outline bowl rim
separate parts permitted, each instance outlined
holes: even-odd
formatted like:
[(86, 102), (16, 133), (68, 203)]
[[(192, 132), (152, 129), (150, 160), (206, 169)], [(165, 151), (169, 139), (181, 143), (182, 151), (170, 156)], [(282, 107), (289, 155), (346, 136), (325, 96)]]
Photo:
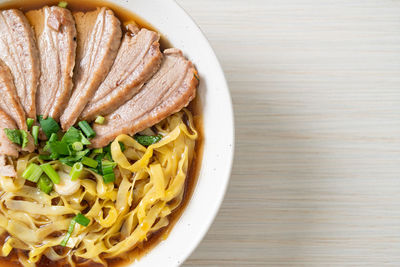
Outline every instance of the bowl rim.
[[(180, 262), (183, 264), (195, 251), (206, 236), (216, 219), (226, 196), (230, 181), (232, 173), (235, 150), (235, 120), (232, 97), (226, 77), (226, 76), (219, 59), (212, 46), (209, 40), (203, 31), (190, 14), (179, 4), (174, 0), (167, 0), (169, 1), (177, 6), (188, 18), (191, 22), (193, 27), (197, 30), (199, 35), (205, 40), (208, 47), (207, 48), (212, 56), (214, 56), (215, 64), (221, 72), (219, 75), (221, 80), (223, 80), (224, 87), (223, 90), (225, 90), (228, 98), (229, 115), (232, 122), (231, 125), (231, 136), (232, 152), (229, 156), (228, 162), (228, 166), (225, 167), (227, 171), (223, 187), (223, 191), (220, 195), (218, 202), (214, 207), (214, 210), (210, 213), (212, 213), (212, 217), (193, 243), (192, 247), (188, 249), (187, 255), (183, 256)], [(206, 156), (203, 153), (202, 157)], [(200, 168), (203, 168), (202, 164)], [(197, 182), (194, 186), (196, 187)], [(191, 200), (189, 198), (189, 203)], [(198, 180), (200, 177), (197, 177)]]

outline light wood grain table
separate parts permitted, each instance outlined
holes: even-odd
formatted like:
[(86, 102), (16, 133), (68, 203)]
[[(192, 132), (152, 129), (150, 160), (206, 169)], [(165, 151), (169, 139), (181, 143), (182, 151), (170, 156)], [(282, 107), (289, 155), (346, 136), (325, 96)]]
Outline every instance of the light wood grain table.
[(298, 0), (178, 0), (205, 32), (221, 61), (230, 85), (236, 116), (236, 152), (232, 177), (226, 198), (215, 222), (205, 239), (184, 266), (400, 266), (400, 0), (346, 0), (324, 1)]

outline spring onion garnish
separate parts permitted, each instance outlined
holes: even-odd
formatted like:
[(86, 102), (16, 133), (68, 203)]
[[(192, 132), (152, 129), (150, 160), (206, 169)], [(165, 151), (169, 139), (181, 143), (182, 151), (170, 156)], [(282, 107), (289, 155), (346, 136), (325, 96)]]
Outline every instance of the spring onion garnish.
[(47, 137), (48, 139), (53, 134), (51, 133), (56, 133), (61, 129), (57, 122), (55, 120), (50, 117), (43, 119), (43, 116), (38, 116), (38, 120), (40, 124), (43, 131)]
[(28, 133), (26, 131), (22, 130), (20, 130), (22, 138), (22, 148), (25, 148), (27, 146), (28, 142)]
[(82, 144), (86, 145), (90, 145), (92, 143), (82, 134), (84, 133), (80, 133), (81, 137), (81, 140)]
[(86, 227), (89, 225), (90, 221), (91, 220), (82, 214), (80, 212), (79, 214), (75, 216), (73, 220), (74, 220), (79, 224)]
[(69, 240), (74, 229), (76, 224), (76, 222), (73, 218), (69, 226), (68, 231), (61, 243), (60, 245), (64, 247), (65, 247), (68, 242), (68, 240)]
[(40, 156), (39, 154), (39, 159), (42, 160), (46, 160), (47, 161), (51, 160), (51, 159), (50, 155), (42, 154)]
[(95, 160), (91, 158), (87, 157), (83, 157), (81, 161), (82, 164), (92, 168), (96, 168), (98, 166), (98, 162)]
[(72, 149), (75, 151), (79, 151), (83, 150), (83, 144), (80, 142), (74, 142), (72, 145)]
[(49, 142), (53, 142), (58, 140), (58, 135), (56, 133), (52, 133), (49, 139)]
[(77, 180), (81, 175), (83, 171), (83, 164), (79, 162), (78, 162), (74, 164), (72, 168), (70, 174), (72, 182), (73, 181)]
[(42, 169), (52, 181), (54, 184), (58, 184), (60, 183), (60, 179), (59, 175), (49, 163), (45, 164), (40, 165), (40, 166)]
[(103, 181), (106, 183), (110, 183), (115, 181), (115, 177), (114, 170), (113, 170), (117, 165), (117, 163), (106, 160), (103, 160), (101, 166), (103, 177)]
[(86, 137), (90, 139), (96, 136), (96, 134), (87, 121), (82, 121), (78, 123), (78, 125), (86, 136)]
[(81, 225), (86, 227), (89, 225), (90, 221), (90, 219), (80, 213), (77, 215), (72, 219), (68, 229), (67, 233), (64, 238), (60, 245), (65, 247), (73, 232), (76, 224), (77, 223)]
[(34, 139), (34, 144), (37, 145), (38, 145), (39, 128), (39, 127), (40, 126), (33, 126), (32, 129), (32, 135)]
[(22, 175), (23, 178), (32, 182), (33, 182), (37, 183), (43, 172), (43, 171), (39, 165), (32, 163), (25, 169), (25, 170)]
[(149, 146), (160, 141), (162, 138), (162, 136), (160, 135), (155, 136), (139, 135), (138, 134), (134, 136), (134, 139), (139, 143), (144, 146)]
[(65, 143), (60, 141), (56, 141), (50, 142), (49, 140), (48, 145), (48, 147), (51, 153), (56, 153), (60, 155), (69, 155), (70, 153), (68, 146), (69, 145)]
[(103, 179), (104, 183), (110, 183), (115, 181), (115, 174), (113, 173), (111, 174), (103, 175)]
[(34, 123), (34, 119), (30, 118), (27, 119), (27, 124), (28, 130), (30, 130)]
[(98, 149), (93, 149), (92, 152), (94, 154), (102, 154), (103, 152), (103, 148), (96, 148)]
[(13, 129), (9, 129), (5, 128), (4, 131), (7, 137), (11, 142), (16, 144), (22, 146), (22, 148), (25, 148), (28, 142), (28, 133), (23, 130)]
[(105, 120), (106, 119), (102, 116), (98, 116), (95, 121), (96, 124), (104, 124)]
[(58, 6), (62, 8), (67, 8), (68, 3), (64, 1), (60, 1), (62, 2), (59, 2)]
[(119, 143), (121, 151), (124, 152), (126, 148), (125, 147), (124, 143), (119, 141), (118, 143)]
[(47, 175), (42, 174), (44, 175), (41, 175), (37, 184), (37, 186), (39, 189), (47, 194), (48, 194), (52, 191), (53, 187), (53, 184), (51, 180), (47, 176)]

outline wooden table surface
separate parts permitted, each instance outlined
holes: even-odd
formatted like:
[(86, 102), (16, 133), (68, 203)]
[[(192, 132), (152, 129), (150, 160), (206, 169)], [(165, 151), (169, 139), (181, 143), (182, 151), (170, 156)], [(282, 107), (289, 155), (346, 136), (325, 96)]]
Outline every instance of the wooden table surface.
[(236, 152), (231, 182), (224, 202), (216, 220), (205, 239), (184, 266), (400, 266), (400, 0), (345, 0), (325, 1), (297, 0), (178, 0), (205, 32), (220, 59), (228, 80), (234, 103), (236, 126)]

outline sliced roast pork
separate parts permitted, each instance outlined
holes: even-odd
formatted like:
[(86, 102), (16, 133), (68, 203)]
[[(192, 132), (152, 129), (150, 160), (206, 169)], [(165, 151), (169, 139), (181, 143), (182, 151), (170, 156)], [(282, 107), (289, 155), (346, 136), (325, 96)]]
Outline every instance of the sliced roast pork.
[(160, 69), (142, 89), (131, 99), (112, 113), (106, 116), (106, 123), (102, 125), (95, 124), (94, 129), (97, 135), (94, 139), (91, 140), (93, 147), (104, 147), (113, 140), (120, 134), (134, 134), (143, 130), (159, 122), (165, 118), (187, 106), (191, 100), (195, 97), (198, 81), (195, 75), (196, 71), (192, 63), (186, 59), (178, 49), (169, 49), (164, 52), (165, 57)]
[(71, 12), (67, 9), (56, 6), (48, 7), (47, 6), (39, 10), (29, 11), (26, 15), (34, 28), (38, 45), (40, 55), (41, 75), (36, 97), (36, 106), (38, 115), (43, 115), (45, 118), (49, 116), (58, 120), (67, 105), (73, 85), (72, 81), (73, 71), (75, 63), (76, 45), (76, 32), (75, 23)]
[(95, 11), (85, 13), (79, 12), (74, 14), (78, 36), (76, 65), (74, 73), (74, 87), (72, 95), (67, 107), (60, 120), (63, 129), (67, 130), (74, 125), (83, 110), (88, 102), (93, 96), (101, 83), (108, 74), (116, 56), (121, 42), (121, 38), (122, 34), (120, 22), (114, 15), (112, 11), (105, 8), (100, 8)]
[[(17, 175), (16, 171), (13, 165), (7, 163), (7, 160), (5, 155), (4, 154), (0, 154), (0, 176), (14, 177), (18, 176)], [(1, 142), (0, 144), (1, 146)], [(1, 151), (1, 147), (0, 149)]]
[(27, 116), (35, 119), (36, 115), (35, 99), (40, 73), (39, 56), (33, 31), (28, 21), (25, 16), (21, 11), (14, 9), (4, 10), (0, 12), (0, 59), (2, 59), (10, 69), (13, 76), (16, 89), (22, 105)]
[(143, 29), (136, 34), (126, 34), (123, 39), (115, 61), (109, 73), (104, 81), (100, 86), (93, 97), (87, 105), (82, 114), (81, 119), (92, 121), (99, 115), (106, 115), (112, 112), (131, 98), (140, 90), (144, 83), (150, 79), (159, 68), (162, 60), (162, 54), (159, 48), (159, 35), (151, 30)]
[[(12, 143), (7, 137), (5, 133), (4, 129), (17, 129), (17, 125), (16, 124), (10, 116), (2, 109), (0, 109), (0, 156), (3, 155), (15, 157), (18, 157), (19, 151), (19, 147), (15, 144)], [(3, 175), (6, 176), (8, 175)]]
[(14, 84), (14, 80), (10, 70), (4, 62), (0, 60), (0, 108), (5, 112), (14, 120), (19, 128), (25, 130), (27, 129), (25, 112), (24, 111), (17, 94), (17, 90)]

